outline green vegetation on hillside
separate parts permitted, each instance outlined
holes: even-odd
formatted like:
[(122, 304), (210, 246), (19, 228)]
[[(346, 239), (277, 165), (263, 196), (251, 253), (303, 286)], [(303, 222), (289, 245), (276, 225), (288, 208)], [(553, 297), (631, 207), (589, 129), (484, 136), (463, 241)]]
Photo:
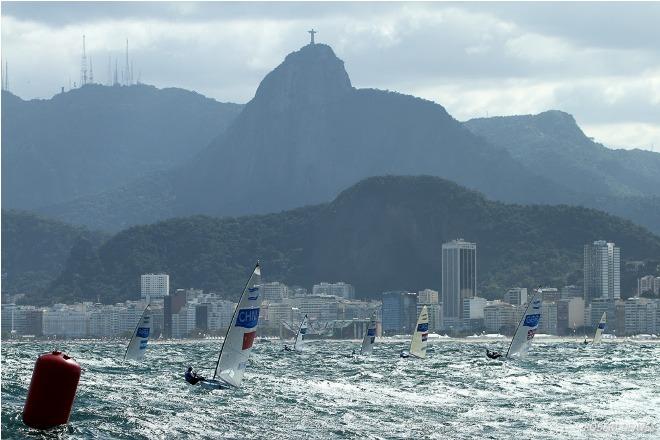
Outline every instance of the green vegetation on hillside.
[(660, 257), (660, 238), (628, 221), (595, 210), (563, 206), (521, 206), (489, 201), (480, 194), (439, 178), (429, 177), (389, 177), (369, 178), (341, 193), (332, 203), (302, 208), (275, 214), (234, 218), (214, 218), (201, 216), (173, 219), (150, 225), (134, 227), (121, 232), (98, 248), (82, 244), (73, 252), (62, 274), (49, 290), (52, 299), (95, 299), (99, 294), (105, 303), (139, 296), (139, 275), (151, 272), (170, 273), (172, 288), (197, 287), (233, 296), (242, 288), (246, 274), (257, 259), (263, 263), (265, 279), (309, 286), (316, 282), (341, 280), (355, 284), (358, 297), (376, 297), (384, 290), (440, 288), (441, 243), (460, 237), (477, 243), (479, 292), (485, 296), (498, 295), (511, 286), (561, 285), (580, 280), (583, 244), (599, 239), (611, 240), (621, 247), (623, 260), (642, 260)]

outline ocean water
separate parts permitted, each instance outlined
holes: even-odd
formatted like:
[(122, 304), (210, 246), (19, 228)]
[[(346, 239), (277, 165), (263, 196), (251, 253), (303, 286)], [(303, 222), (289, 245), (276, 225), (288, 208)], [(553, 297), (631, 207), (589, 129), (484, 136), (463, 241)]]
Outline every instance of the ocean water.
[[(159, 439), (188, 438), (267, 439), (528, 439), (660, 439), (660, 343), (650, 341), (616, 340), (585, 348), (574, 342), (536, 339), (527, 359), (503, 362), (486, 359), (485, 348), (505, 350), (508, 340), (432, 340), (426, 360), (398, 358), (399, 351), (408, 346), (405, 340), (380, 340), (369, 359), (349, 356), (357, 341), (311, 341), (303, 354), (284, 352), (280, 341), (258, 340), (241, 389), (212, 391), (189, 385), (183, 380), (184, 368), (191, 364), (201, 373), (212, 371), (221, 342), (217, 340), (151, 342), (143, 363), (122, 362), (126, 341), (2, 342), (2, 439), (50, 438)], [(84, 369), (69, 425), (44, 432), (28, 429), (22, 424), (21, 414), (36, 355), (56, 348), (74, 356)]]

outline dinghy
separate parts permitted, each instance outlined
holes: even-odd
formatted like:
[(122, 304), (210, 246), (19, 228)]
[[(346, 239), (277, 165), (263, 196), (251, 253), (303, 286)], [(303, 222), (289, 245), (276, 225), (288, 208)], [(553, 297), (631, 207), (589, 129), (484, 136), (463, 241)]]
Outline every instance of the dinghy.
[(144, 310), (133, 333), (126, 350), (124, 360), (129, 359), (138, 361), (142, 360), (145, 354), (152, 325), (152, 319), (150, 307), (147, 305)]
[(411, 340), (409, 352), (403, 351), (400, 356), (406, 358), (411, 356), (422, 359), (426, 358), (426, 353), (428, 342), (429, 319), (427, 306), (423, 306), (418, 317), (417, 324)]
[(293, 350), (289, 349), (288, 346), (284, 346), (287, 351), (291, 351), (302, 352), (304, 349), (304, 337), (307, 332), (308, 327), (309, 323), (308, 317), (309, 316), (305, 315), (300, 325), (294, 341)]
[(259, 263), (257, 263), (242, 293), (227, 331), (218, 359), (214, 373), (213, 378), (200, 381), (200, 385), (205, 388), (218, 389), (223, 389), (240, 386), (253, 345), (256, 334), (262, 297), (260, 289), (261, 272)]
[(542, 303), (540, 291), (536, 291), (529, 302), (523, 315), (517, 327), (505, 358), (518, 357), (524, 357), (527, 353), (538, 328), (539, 322), (541, 318), (541, 305)]
[(377, 321), (376, 320), (376, 312), (372, 316), (368, 327), (363, 340), (360, 353), (362, 355), (367, 355), (371, 354), (375, 341)]
[(600, 342), (601, 342), (604, 330), (605, 330), (606, 326), (606, 312), (604, 312), (598, 325), (594, 336), (592, 344), (596, 344)]

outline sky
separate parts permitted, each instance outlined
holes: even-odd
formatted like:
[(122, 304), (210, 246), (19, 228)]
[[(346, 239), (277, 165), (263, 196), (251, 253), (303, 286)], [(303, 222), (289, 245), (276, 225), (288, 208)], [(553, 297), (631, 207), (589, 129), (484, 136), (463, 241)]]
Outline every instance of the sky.
[(386, 89), (422, 97), (441, 104), (458, 120), (497, 115), (534, 114), (553, 108), (571, 113), (587, 135), (612, 148), (660, 149), (660, 3), (541, 3), (454, 2), (430, 3), (314, 3), (72, 2), (2, 2), (1, 58), (8, 63), (9, 90), (24, 99), (49, 98), (79, 79), (83, 33), (96, 82), (107, 83), (109, 66), (117, 60), (120, 73), (124, 66), (126, 38), (135, 78), (158, 87), (182, 87), (222, 101), (245, 103), (252, 98), (261, 79), (290, 53), (309, 43), (308, 29), (315, 28), (317, 42), (328, 43), (341, 58), (355, 87)]

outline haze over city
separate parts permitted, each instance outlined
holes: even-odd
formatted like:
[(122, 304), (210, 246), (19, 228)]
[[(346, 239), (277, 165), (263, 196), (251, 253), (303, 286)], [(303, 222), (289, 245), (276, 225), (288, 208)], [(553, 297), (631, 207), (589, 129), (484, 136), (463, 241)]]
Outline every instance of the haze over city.
[(555, 4), (435, 3), (241, 3), (108, 3), (2, 2), (2, 52), (9, 65), (11, 90), (24, 99), (49, 97), (78, 79), (82, 34), (87, 35), (87, 49), (99, 81), (106, 82), (108, 57), (122, 58), (128, 37), (131, 56), (143, 82), (161, 87), (183, 87), (222, 101), (244, 103), (252, 98), (259, 80), (293, 48), (301, 46), (308, 38), (306, 30), (316, 28), (318, 41), (330, 45), (340, 54), (356, 87), (375, 87), (419, 96), (442, 104), (459, 120), (488, 116), (537, 113), (554, 108), (573, 114), (587, 135), (610, 147), (660, 149), (660, 33), (656, 21), (660, 7), (657, 3), (565, 3)]

